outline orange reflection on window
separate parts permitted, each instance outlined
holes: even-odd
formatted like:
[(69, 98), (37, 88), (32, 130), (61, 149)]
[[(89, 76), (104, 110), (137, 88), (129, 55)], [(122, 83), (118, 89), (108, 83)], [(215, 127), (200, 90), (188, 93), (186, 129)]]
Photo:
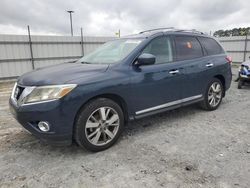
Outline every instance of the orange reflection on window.
[(192, 46), (191, 42), (187, 42), (187, 44), (186, 42), (187, 48), (191, 49), (192, 47)]

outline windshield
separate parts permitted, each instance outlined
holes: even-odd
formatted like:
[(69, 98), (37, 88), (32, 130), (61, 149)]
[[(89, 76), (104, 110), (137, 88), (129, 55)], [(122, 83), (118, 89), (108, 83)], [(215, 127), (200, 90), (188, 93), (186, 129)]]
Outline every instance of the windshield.
[(98, 64), (103, 63), (114, 63), (119, 61), (126, 57), (129, 53), (133, 50), (141, 43), (142, 39), (118, 39), (120, 40), (116, 40), (108, 42), (103, 45), (93, 52), (83, 57), (76, 62), (85, 63), (89, 63), (93, 64), (98, 63)]

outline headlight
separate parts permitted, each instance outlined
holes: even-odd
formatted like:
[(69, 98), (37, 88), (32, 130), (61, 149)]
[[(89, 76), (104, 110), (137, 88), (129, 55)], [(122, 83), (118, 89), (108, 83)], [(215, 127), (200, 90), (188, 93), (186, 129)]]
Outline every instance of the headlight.
[(27, 97), (25, 97), (24, 103), (30, 103), (44, 101), (52, 100), (61, 98), (67, 94), (75, 88), (77, 86), (74, 84), (69, 84), (65, 85), (57, 85), (45, 86), (41, 86), (35, 87)]

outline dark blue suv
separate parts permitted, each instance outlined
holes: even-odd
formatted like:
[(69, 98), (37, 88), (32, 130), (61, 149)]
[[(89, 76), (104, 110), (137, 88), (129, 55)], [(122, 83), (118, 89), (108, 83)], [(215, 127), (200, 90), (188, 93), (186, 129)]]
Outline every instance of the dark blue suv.
[(217, 109), (230, 86), (232, 77), (231, 68), (231, 61), (217, 41), (211, 37), (195, 30), (181, 30), (169, 28), (144, 31), (139, 34), (121, 38), (108, 42), (92, 53), (73, 63), (67, 63), (39, 69), (23, 75), (19, 78), (13, 90), (10, 100), (10, 110), (19, 123), (30, 132), (41, 139), (60, 144), (70, 144), (74, 139), (78, 145), (93, 151), (98, 151), (106, 149), (116, 142), (122, 132), (125, 122), (198, 102), (205, 110), (213, 110)]

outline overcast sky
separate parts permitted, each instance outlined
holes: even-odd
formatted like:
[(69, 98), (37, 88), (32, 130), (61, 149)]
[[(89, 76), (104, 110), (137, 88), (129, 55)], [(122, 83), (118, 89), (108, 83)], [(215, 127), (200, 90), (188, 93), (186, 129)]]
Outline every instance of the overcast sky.
[(45, 34), (70, 35), (70, 28), (69, 15), (65, 10), (74, 10), (73, 19), (73, 28), (76, 35), (80, 35), (80, 27), (83, 27), (85, 35), (106, 36), (114, 36), (116, 31), (121, 30), (121, 35), (136, 33), (142, 30), (160, 27), (168, 27), (173, 26), (179, 28), (197, 29), (205, 32), (236, 27), (245, 27), (250, 26), (250, 18), (249, 14), (250, 8), (249, 0), (160, 0), (0, 0), (0, 34), (27, 34), (27, 25), (30, 25), (32, 34)]

